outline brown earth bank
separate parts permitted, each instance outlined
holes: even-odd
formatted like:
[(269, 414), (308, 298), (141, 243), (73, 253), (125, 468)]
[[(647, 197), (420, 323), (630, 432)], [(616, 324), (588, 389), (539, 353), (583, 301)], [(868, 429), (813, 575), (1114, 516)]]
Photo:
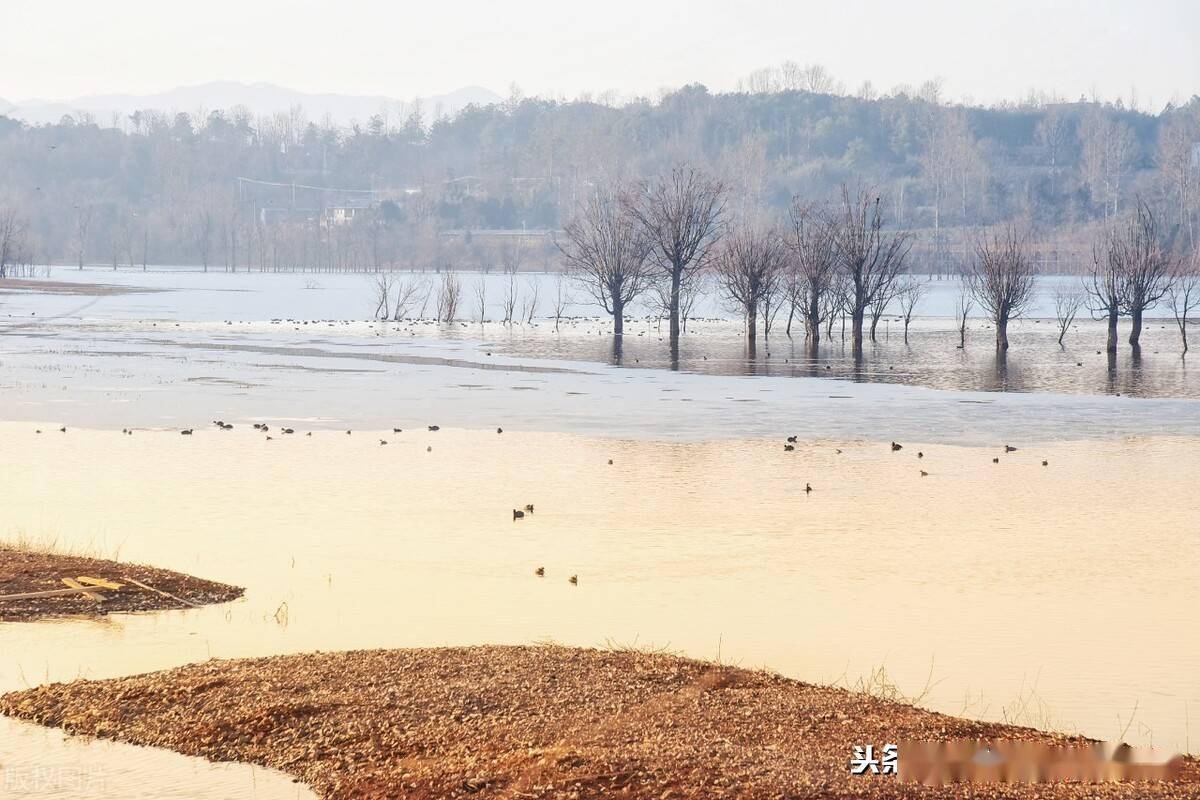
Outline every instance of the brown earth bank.
[[(157, 568), (78, 556), (31, 551), (0, 545), (0, 622), (28, 621), (46, 617), (76, 615), (102, 615), (106, 613), (176, 609), (229, 601), (242, 596), (243, 589)], [(119, 589), (96, 588), (95, 592), (104, 599), (98, 601), (79, 594), (23, 599), (4, 599), (5, 596), (67, 589), (62, 579), (77, 580), (81, 577), (95, 578), (121, 585)]]
[(65, 281), (56, 281), (45, 279), (27, 279), (5, 278), (0, 280), (0, 294), (20, 292), (88, 296), (104, 296), (143, 293), (154, 293), (166, 290), (151, 288), (133, 287), (108, 284), (80, 283)]
[(582, 798), (609, 796), (663, 800), (690, 798), (1200, 798), (1200, 764), (1188, 758), (1172, 781), (1098, 784), (985, 784), (933, 787), (900, 782), (892, 775), (851, 776), (848, 767), (854, 745), (912, 739), (991, 738), (1062, 745), (1083, 740), (1026, 728), (970, 721), (839, 689), (661, 654), (573, 649), (554, 646), (482, 647), (305, 654), (236, 661), (217, 660), (129, 678), (50, 685), (0, 696), (0, 712), (73, 732), (162, 747), (214, 760), (251, 762), (289, 772), (327, 798)]

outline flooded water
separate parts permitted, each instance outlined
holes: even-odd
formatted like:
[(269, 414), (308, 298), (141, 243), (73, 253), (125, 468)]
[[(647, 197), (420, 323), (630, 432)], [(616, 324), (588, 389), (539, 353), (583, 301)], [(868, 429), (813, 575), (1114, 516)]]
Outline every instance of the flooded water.
[[(1193, 501), (1200, 440), (1167, 438), (1037, 445), (995, 458), (999, 450), (908, 442), (900, 453), (880, 443), (817, 441), (788, 454), (775, 440), (669, 443), (505, 431), (325, 432), (269, 440), (248, 428), (180, 436), (173, 432), (35, 434), (25, 425), (0, 427), (5, 449), (25, 454), (7, 470), (4, 526), (33, 535), (248, 587), (244, 601), (192, 611), (1, 627), (0, 685), (135, 673), (205, 659), (333, 649), (554, 641), (575, 645), (640, 644), (826, 681), (852, 680), (883, 664), (901, 689), (916, 694), (931, 672), (936, 683), (923, 704), (943, 711), (1029, 722), (1113, 738), (1133, 719), (1125, 737), (1181, 749), (1188, 743), (1188, 711), (1200, 707), (1200, 640), (1189, 633), (1200, 598), (1200, 507)], [(535, 503), (532, 517), (514, 523), (511, 508)]]
[[(0, 539), (20, 535), (248, 587), (238, 603), (180, 612), (0, 625), (0, 691), (80, 677), (101, 679), (208, 659), (356, 648), (535, 642), (656, 647), (848, 686), (882, 666), (901, 690), (936, 710), (1196, 751), (1192, 720), (1200, 706), (1200, 638), (1193, 634), (1200, 568), (1200, 391), (1167, 330), (1151, 325), (1137, 366), (1126, 347), (1114, 365), (1093, 350), (1094, 323), (1081, 323), (1062, 350), (1044, 322), (1022, 322), (1007, 362), (998, 366), (982, 328), (962, 352), (941, 309), (951, 289), (938, 286), (907, 348), (891, 323), (857, 365), (836, 343), (813, 358), (774, 335), (750, 359), (735, 321), (694, 321), (675, 361), (652, 321), (633, 323), (614, 364), (612, 338), (594, 318), (519, 326), (360, 323), (369, 294), (362, 276), (84, 272), (76, 277), (165, 290), (130, 294), (17, 293), (0, 296)], [(306, 791), (276, 773), (107, 743), (89, 743), (0, 718), (0, 787), (19, 797), (69, 797), (89, 780), (113, 796), (285, 797)], [(267, 441), (253, 421), (292, 425), (300, 433)], [(514, 523), (510, 509), (535, 503), (533, 516)], [(783, 436), (799, 436), (796, 452), (783, 452)], [(233, 432), (212, 428), (215, 417), (236, 423)]]
[[(571, 299), (557, 328), (551, 316), (560, 278), (553, 274), (458, 274), (465, 295), (457, 324), (424, 323), (382, 327), (393, 334), (418, 334), (449, 344), (476, 340), (505, 355), (739, 376), (819, 376), (850, 381), (892, 383), (951, 389), (1200, 398), (1200, 370), (1188, 369), (1175, 323), (1166, 309), (1150, 310), (1139, 350), (1123, 346), (1115, 358), (1104, 352), (1106, 329), (1083, 309), (1060, 347), (1052, 297), (1058, 288), (1079, 286), (1078, 277), (1048, 276), (1041, 278), (1034, 306), (1010, 327), (1011, 348), (1006, 358), (996, 359), (993, 331), (984, 319), (970, 319), (966, 347), (962, 348), (953, 314), (962, 284), (957, 280), (930, 280), (905, 343), (902, 319), (884, 316), (862, 359), (852, 358), (840, 323), (822, 334), (824, 345), (814, 354), (807, 349), (799, 320), (793, 323), (793, 337), (786, 336), (786, 313), (777, 317), (771, 336), (749, 352), (738, 316), (723, 304), (715, 288), (699, 298), (678, 351), (671, 352), (658, 319), (648, 319), (645, 304), (633, 304), (625, 337), (617, 344), (611, 336), (611, 322), (595, 318), (599, 310), (573, 280), (563, 280), (564, 291)], [(53, 272), (54, 280), (154, 290), (97, 296), (56, 293), (16, 293), (0, 296), (0, 331), (41, 336), (50, 330), (102, 336), (111, 330), (161, 333), (164, 326), (185, 340), (196, 333), (196, 323), (211, 322), (244, 336), (255, 332), (246, 324), (276, 319), (276, 330), (297, 330), (308, 335), (361, 336), (375, 305), (370, 276), (361, 274), (201, 273), (180, 270), (132, 271), (58, 269)], [(499, 320), (511, 279), (516, 289), (518, 313), (533, 304), (533, 321), (513, 325), (479, 324), (475, 288), (485, 286), (486, 319)], [(397, 279), (436, 288), (442, 276), (431, 273), (397, 273)]]

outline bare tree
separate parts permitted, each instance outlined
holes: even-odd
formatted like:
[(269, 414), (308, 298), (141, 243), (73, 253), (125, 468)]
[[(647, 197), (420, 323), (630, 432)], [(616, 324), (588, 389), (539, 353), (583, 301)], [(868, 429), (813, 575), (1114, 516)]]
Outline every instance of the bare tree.
[(1175, 279), (1168, 292), (1168, 301), (1180, 332), (1184, 355), (1188, 350), (1187, 327), (1190, 323), (1192, 315), (1200, 309), (1200, 250), (1193, 250), (1191, 258), (1181, 266)]
[(1123, 183), (1132, 170), (1137, 150), (1137, 140), (1131, 128), (1122, 122), (1112, 120), (1103, 110), (1096, 109), (1084, 117), (1079, 129), (1081, 143), (1084, 174), (1094, 199), (1099, 199), (1103, 204), (1106, 218), (1118, 214)]
[(456, 318), (461, 297), (462, 287), (461, 282), (452, 270), (448, 270), (442, 274), (441, 283), (436, 301), (436, 319), (440, 322), (453, 322)]
[(651, 247), (651, 260), (669, 283), (669, 302), (670, 334), (672, 341), (677, 340), (680, 333), (680, 288), (712, 260), (723, 232), (726, 190), (723, 184), (692, 167), (678, 166), (669, 175), (641, 184), (629, 205), (629, 210)]
[(866, 310), (887, 292), (900, 273), (909, 249), (910, 237), (905, 231), (884, 232), (880, 198), (863, 188), (853, 195), (844, 184), (842, 190), (842, 209), (836, 223), (834, 245), (839, 268), (847, 280), (848, 295), (847, 299), (852, 321), (852, 348), (855, 355), (862, 353), (864, 321)]
[(600, 188), (592, 194), (575, 216), (564, 228), (565, 239), (558, 244), (569, 270), (584, 288), (603, 309), (614, 318), (614, 335), (623, 335), (624, 308), (648, 286), (650, 276), (648, 260), (650, 245), (642, 225), (632, 212), (632, 203), (622, 202), (618, 188)]
[(24, 220), (13, 206), (0, 206), (0, 279), (8, 277), (9, 267), (18, 263), (23, 255), (26, 224)]
[(1102, 239), (1093, 246), (1093, 267), (1090, 278), (1085, 284), (1089, 309), (1095, 319), (1104, 319), (1107, 324), (1107, 335), (1106, 348), (1109, 353), (1116, 353), (1118, 322), (1121, 311), (1121, 293), (1125, 256), (1125, 244), (1121, 235), (1114, 226), (1107, 226)]
[(514, 317), (518, 299), (517, 286), (515, 277), (515, 273), (509, 273), (509, 279), (507, 289), (505, 294), (502, 298), (503, 324), (512, 324)]
[(555, 323), (555, 331), (559, 330), (560, 322), (566, 311), (573, 301), (566, 283), (566, 275), (561, 271), (555, 276), (555, 293), (553, 301), (553, 312)]
[(1128, 343), (1136, 348), (1139, 344), (1144, 312), (1163, 298), (1169, 290), (1175, 273), (1176, 261), (1170, 250), (1164, 243), (1160, 234), (1157, 220), (1147, 205), (1140, 202), (1126, 233), (1120, 293), (1122, 312), (1131, 317), (1132, 325)]
[(89, 232), (94, 214), (94, 206), (82, 201), (74, 206), (75, 214), (74, 238), (75, 250), (79, 269), (83, 270), (86, 247), (88, 240)]
[(423, 296), (421, 317), (431, 289), (428, 284), (413, 277), (409, 277), (398, 281), (393, 314), (393, 321), (398, 321), (408, 318), (410, 310), (416, 307), (418, 296)]
[(985, 239), (977, 243), (975, 260), (967, 277), (972, 294), (989, 315), (996, 328), (996, 349), (1003, 351), (1009, 348), (1007, 328), (1010, 320), (1020, 317), (1033, 302), (1036, 279), (1035, 269), (1027, 250), (1024, 238), (1010, 225), (1001, 233), (994, 233), (990, 239)]
[(911, 276), (901, 282), (896, 294), (899, 303), (904, 324), (904, 342), (908, 345), (908, 333), (910, 324), (918, 304), (928, 289), (928, 282), (913, 276)]
[[(805, 326), (806, 336), (814, 348), (819, 344), (822, 314), (827, 294), (831, 291), (836, 274), (838, 264), (834, 247), (834, 227), (822, 209), (793, 199), (789, 213), (791, 224), (788, 242), (792, 256), (787, 282), (788, 294), (794, 308), (799, 308)], [(788, 330), (790, 336), (790, 315)]]
[(1057, 325), (1059, 329), (1058, 343), (1062, 346), (1066, 333), (1073, 324), (1079, 312), (1085, 304), (1086, 296), (1082, 286), (1075, 284), (1067, 287), (1060, 287), (1056, 289), (1053, 295)]
[(535, 279), (527, 283), (529, 291), (524, 296), (522, 310), (522, 318), (527, 324), (532, 323), (534, 317), (538, 306), (540, 289), (539, 282)]
[(785, 251), (778, 235), (774, 230), (746, 227), (738, 230), (726, 238), (715, 261), (716, 274), (725, 297), (743, 312), (747, 327), (747, 336), (752, 345), (756, 341), (758, 313), (770, 296), (777, 292), (785, 260)]
[(394, 280), (393, 272), (376, 272), (369, 279), (370, 284), (376, 304), (373, 314), (374, 319), (388, 320), (390, 316), (390, 301)]
[(968, 320), (974, 308), (975, 302), (969, 282), (964, 279), (957, 298), (955, 312), (956, 324), (960, 337), (960, 343), (957, 349), (965, 349), (965, 337)]
[(1166, 182), (1177, 198), (1179, 211), (1178, 225), (1181, 230), (1186, 232), (1188, 245), (1195, 247), (1195, 233), (1191, 211), (1193, 188), (1197, 179), (1197, 158), (1195, 152), (1196, 143), (1200, 138), (1200, 119), (1195, 112), (1178, 111), (1160, 127), (1157, 158), (1157, 162)]
[(487, 301), (486, 288), (486, 278), (481, 275), (474, 287), (474, 295), (476, 302), (476, 308), (479, 322), (482, 326), (486, 318)]

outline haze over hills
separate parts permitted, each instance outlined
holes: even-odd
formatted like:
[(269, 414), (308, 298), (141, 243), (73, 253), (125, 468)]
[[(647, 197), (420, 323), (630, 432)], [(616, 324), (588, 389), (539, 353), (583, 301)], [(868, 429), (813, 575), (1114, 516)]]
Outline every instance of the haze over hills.
[[(65, 114), (90, 113), (100, 124), (107, 124), (114, 113), (126, 115), (138, 110), (185, 111), (191, 113), (201, 108), (212, 110), (245, 106), (257, 115), (284, 112), (297, 105), (302, 106), (309, 119), (318, 120), (328, 114), (341, 125), (354, 121), (364, 123), (372, 116), (383, 111), (394, 115), (411, 109), (416, 98), (401, 99), (382, 95), (354, 95), (327, 93), (307, 93), (268, 83), (244, 83), (232, 81), (216, 81), (147, 95), (122, 94), (88, 95), (65, 101), (52, 101), (37, 99), (15, 102), (0, 99), (0, 113), (34, 124), (58, 122)], [(440, 115), (451, 115), (469, 104), (487, 105), (502, 100), (494, 91), (478, 86), (468, 86), (443, 94), (419, 98), (426, 119)]]

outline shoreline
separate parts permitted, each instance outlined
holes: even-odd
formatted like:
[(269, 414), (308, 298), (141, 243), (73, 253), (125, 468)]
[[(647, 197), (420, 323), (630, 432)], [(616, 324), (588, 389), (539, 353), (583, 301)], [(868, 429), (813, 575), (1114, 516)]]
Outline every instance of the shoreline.
[[(244, 589), (158, 568), (95, 558), (22, 549), (0, 543), (0, 622), (30, 622), (47, 618), (79, 615), (102, 616), (112, 613), (182, 609), (231, 601), (242, 596)], [(69, 582), (89, 588), (89, 593), (63, 594), (68, 590)], [(99, 579), (99, 584), (90, 583), (91, 579)], [(3, 596), (22, 596), (10, 599)]]
[[(1091, 740), (1020, 727), (967, 720), (832, 687), (809, 684), (775, 675), (652, 652), (591, 650), (552, 646), (480, 646), (315, 653), (240, 660), (216, 660), (125, 678), (48, 685), (0, 696), (0, 713), (74, 733), (169, 749), (215, 761), (242, 761), (282, 770), (311, 786), (320, 797), (588, 797), (611, 793), (634, 798), (765, 797), (925, 798), (961, 796), (962, 786), (926, 787), (883, 775), (852, 776), (847, 769), (853, 746), (907, 740), (1006, 739), (1060, 746)], [(1200, 762), (1185, 757), (1174, 780), (1092, 784), (973, 784), (971, 796), (1025, 798), (1200, 797)]]

